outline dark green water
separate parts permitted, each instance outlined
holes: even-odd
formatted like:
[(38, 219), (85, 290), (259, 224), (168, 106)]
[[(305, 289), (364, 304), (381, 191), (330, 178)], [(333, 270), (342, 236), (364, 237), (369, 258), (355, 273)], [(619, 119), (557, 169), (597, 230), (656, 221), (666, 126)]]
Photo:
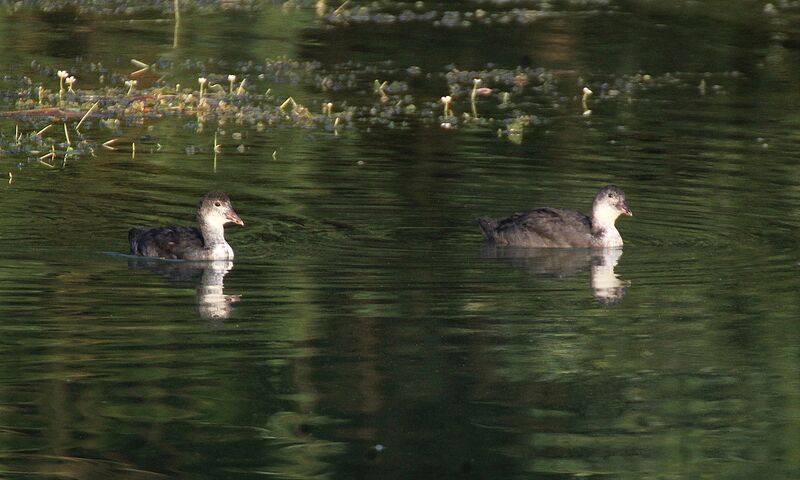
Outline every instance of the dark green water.
[[(673, 5), (612, 1), (497, 4), (493, 2), (426, 4), (437, 16), (404, 23), (352, 17), (345, 23), (318, 18), (312, 5), (185, 14), (176, 49), (168, 14), (163, 22), (75, 12), (51, 16), (5, 10), (0, 18), (0, 110), (13, 110), (27, 83), (57, 90), (56, 69), (78, 72), (77, 88), (101, 88), (90, 62), (105, 64), (117, 86), (132, 69), (129, 58), (162, 63), (163, 83), (195, 87), (198, 75), (223, 77), (278, 57), (312, 63), (313, 69), (260, 79), (256, 68), (246, 73), (254, 91), (293, 98), (318, 114), (322, 101), (359, 109), (341, 129), (209, 119), (198, 132), (196, 116), (168, 115), (126, 120), (115, 129), (92, 121), (82, 134), (96, 144), (95, 152), (44, 166), (33, 153), (13, 149), (15, 126), (31, 133), (49, 123), (1, 118), (0, 173), (13, 172), (12, 182), (0, 185), (0, 475), (4, 478), (335, 478), (339, 479), (796, 478), (800, 475), (800, 249), (800, 114), (800, 57), (793, 28), (800, 12), (787, 8), (769, 15), (762, 2), (678, 2)], [(548, 205), (587, 210), (598, 186), (613, 182), (624, 188), (635, 216), (617, 222), (626, 243), (621, 256), (578, 253), (483, 249), (474, 219)], [(192, 222), (197, 199), (209, 189), (225, 189), (247, 226), (227, 229), (236, 257), (233, 265), (138, 264), (125, 257), (127, 228)], [(451, 92), (455, 70), (496, 70), (483, 84), (495, 91), (476, 105), (482, 122), (466, 122), (470, 73), (456, 98), (456, 128), (442, 128), (440, 97)], [(372, 90), (374, 79), (401, 81), (400, 112), (390, 112)], [(479, 9), (494, 23), (442, 26), (442, 11)], [(507, 125), (524, 114), (531, 118), (518, 142), (509, 141)], [(515, 6), (549, 12), (531, 23), (514, 22)], [(527, 69), (541, 69), (539, 80), (516, 86), (505, 80)], [(592, 87), (591, 116), (581, 115), (580, 89)], [(383, 4), (377, 13), (398, 14), (412, 4)], [(98, 146), (110, 138), (123, 139), (115, 152)], [(510, 106), (501, 106), (500, 91), (511, 92)], [(223, 147), (214, 162), (214, 131)], [(134, 158), (125, 142), (139, 143)]]

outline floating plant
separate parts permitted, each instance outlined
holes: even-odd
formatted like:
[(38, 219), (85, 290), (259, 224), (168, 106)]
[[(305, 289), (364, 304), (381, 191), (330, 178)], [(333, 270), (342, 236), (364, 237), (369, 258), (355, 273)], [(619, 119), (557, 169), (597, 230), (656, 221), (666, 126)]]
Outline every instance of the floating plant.
[[(0, 138), (2, 152), (56, 165), (59, 158), (65, 160), (93, 154), (95, 147), (127, 152), (129, 142), (132, 156), (145, 151), (133, 141), (121, 140), (119, 129), (170, 116), (185, 119), (186, 126), (201, 136), (210, 130), (222, 137), (222, 125), (233, 124), (260, 134), (276, 126), (319, 129), (337, 136), (349, 128), (408, 128), (413, 125), (453, 129), (462, 124), (492, 132), (519, 144), (528, 125), (569, 117), (574, 108), (575, 85), (592, 84), (597, 98), (605, 102), (645, 102), (649, 91), (660, 88), (684, 88), (709, 94), (724, 94), (728, 85), (741, 77), (735, 71), (721, 74), (641, 74), (604, 76), (576, 71), (526, 67), (471, 69), (466, 71), (452, 65), (426, 72), (422, 67), (350, 62), (322, 67), (320, 63), (271, 58), (261, 62), (240, 62), (233, 65), (222, 61), (157, 59), (151, 64), (131, 59), (137, 70), (131, 73), (113, 72), (94, 62), (85, 69), (69, 67), (77, 75), (58, 70), (59, 92), (45, 89), (55, 70), (32, 61), (33, 79), (41, 77), (39, 84), (29, 79), (0, 97), (10, 99), (11, 110), (0, 112), (0, 117), (17, 122), (13, 140)], [(581, 95), (581, 110), (588, 116), (591, 90), (586, 86)], [(193, 89), (167, 78), (198, 78)], [(129, 78), (158, 70), (160, 77), (148, 76), (147, 82)], [(93, 84), (100, 85), (94, 89), (79, 88), (75, 78), (81, 78), (80, 87)], [(97, 139), (100, 128), (115, 132)], [(445, 84), (448, 94), (433, 96)], [(218, 138), (214, 140), (214, 154), (220, 151)], [(313, 110), (304, 105), (318, 105)]]

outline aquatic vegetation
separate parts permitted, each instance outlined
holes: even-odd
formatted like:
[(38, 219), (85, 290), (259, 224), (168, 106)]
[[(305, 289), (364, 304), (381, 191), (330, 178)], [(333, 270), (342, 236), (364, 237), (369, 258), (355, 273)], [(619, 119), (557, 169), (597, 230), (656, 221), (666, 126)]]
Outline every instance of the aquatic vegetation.
[(59, 96), (63, 96), (64, 92), (64, 82), (65, 80), (69, 75), (68, 71), (60, 70), (56, 73), (59, 79)]
[[(566, 11), (577, 8), (586, 9), (602, 7), (609, 12), (619, 8), (607, 0), (578, 0), (558, 2), (543, 0), (530, 0), (526, 2), (510, 2), (506, 0), (482, 0), (478, 2), (416, 2), (412, 4), (397, 2), (375, 2), (364, 4), (347, 1), (333, 11), (317, 11), (318, 16), (330, 24), (338, 26), (353, 24), (375, 24), (386, 25), (408, 23), (425, 23), (438, 28), (465, 29), (475, 26), (486, 26), (515, 24), (520, 25), (530, 25), (542, 19), (564, 15)], [(482, 8), (474, 8), (474, 3), (480, 3)]]
[(387, 102), (390, 99), (386, 93), (385, 89), (388, 83), (387, 81), (380, 82), (377, 78), (374, 82), (374, 88), (375, 93), (379, 95), (380, 101), (383, 103)]
[[(203, 99), (205, 92), (205, 87), (208, 81), (207, 78), (203, 77), (198, 77), (198, 82), (200, 86), (199, 95), (201, 99)], [(177, 92), (177, 87), (176, 90)]]
[(449, 96), (442, 96), (440, 100), (443, 106), (443, 118), (447, 119), (453, 116), (453, 113), (450, 106), (452, 101), (452, 97), (448, 95)]
[[(123, 140), (125, 127), (141, 127), (168, 117), (177, 118), (199, 136), (208, 136), (204, 148), (193, 151), (221, 154), (227, 124), (259, 135), (277, 127), (316, 129), (336, 136), (351, 130), (376, 128), (405, 129), (415, 126), (495, 132), (502, 138), (521, 144), (528, 129), (575, 117), (575, 103), (580, 102), (584, 116), (590, 113), (589, 96), (598, 104), (623, 106), (645, 101), (653, 89), (679, 88), (724, 96), (727, 86), (741, 78), (738, 73), (705, 74), (667, 73), (659, 76), (643, 73), (616, 76), (534, 67), (460, 69), (451, 64), (440, 70), (427, 70), (419, 66), (398, 66), (389, 62), (360, 64), (353, 61), (324, 66), (318, 62), (279, 58), (233, 63), (213, 59), (176, 61), (162, 57), (150, 63), (133, 59), (134, 72), (114, 71), (95, 61), (68, 66), (72, 74), (33, 61), (30, 65), (31, 75), (6, 80), (12, 87), (7, 91), (0, 88), (0, 130), (6, 118), (18, 124), (13, 140), (0, 136), (0, 153), (54, 165), (94, 153), (96, 147), (127, 153), (129, 144), (132, 157), (144, 151), (135, 139)], [(56, 72), (61, 83), (58, 93), (45, 88)], [(238, 143), (236, 152), (246, 148), (240, 140), (229, 136)], [(183, 86), (194, 78), (198, 80), (195, 88)], [(81, 89), (74, 79), (81, 77)], [(58, 137), (54, 126), (63, 131)]]
[(126, 94), (128, 96), (132, 95), (133, 89), (137, 84), (137, 80), (128, 80), (124, 82), (127, 87), (128, 85), (128, 90)]

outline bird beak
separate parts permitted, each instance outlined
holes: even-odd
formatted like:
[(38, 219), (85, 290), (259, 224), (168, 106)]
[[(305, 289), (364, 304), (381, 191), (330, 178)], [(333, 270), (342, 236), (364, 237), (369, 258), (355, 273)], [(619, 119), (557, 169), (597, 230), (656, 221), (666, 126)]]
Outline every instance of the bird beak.
[(242, 220), (235, 211), (231, 210), (230, 210), (225, 214), (225, 218), (232, 222), (241, 226), (244, 226), (244, 222)]
[(623, 214), (629, 216), (633, 216), (632, 212), (629, 208), (624, 200), (617, 205), (617, 207), (622, 213)]

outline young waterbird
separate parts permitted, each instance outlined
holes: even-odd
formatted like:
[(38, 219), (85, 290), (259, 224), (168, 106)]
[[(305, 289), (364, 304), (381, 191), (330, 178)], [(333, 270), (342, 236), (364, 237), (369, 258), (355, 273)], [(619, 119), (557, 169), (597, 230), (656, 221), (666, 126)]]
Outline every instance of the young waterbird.
[(181, 226), (171, 226), (146, 230), (134, 228), (129, 230), (128, 235), (131, 254), (136, 255), (169, 259), (202, 260), (232, 260), (234, 256), (233, 250), (224, 238), (224, 225), (231, 222), (243, 226), (244, 223), (232, 207), (229, 197), (224, 192), (209, 192), (202, 198), (197, 211), (198, 228)]
[(626, 203), (624, 191), (613, 185), (607, 185), (600, 190), (593, 201), (591, 218), (576, 211), (552, 208), (539, 208), (526, 213), (516, 214), (504, 219), (481, 218), (478, 222), (485, 240), (496, 245), (505, 246), (548, 248), (598, 248), (621, 247), (623, 243), (622, 238), (615, 225), (616, 219), (621, 215), (633, 215)]

